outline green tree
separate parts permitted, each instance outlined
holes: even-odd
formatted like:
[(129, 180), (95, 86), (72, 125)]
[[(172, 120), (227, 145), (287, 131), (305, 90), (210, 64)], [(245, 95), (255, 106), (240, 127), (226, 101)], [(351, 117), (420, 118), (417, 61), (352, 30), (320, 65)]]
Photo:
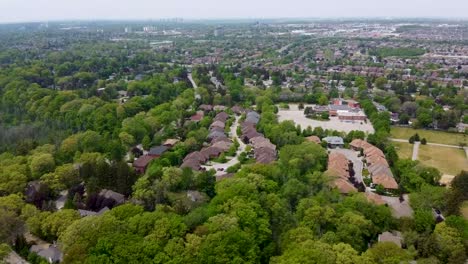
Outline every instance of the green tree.
[(55, 161), (52, 155), (50, 154), (38, 154), (40, 155), (33, 156), (31, 160), (30, 167), (32, 176), (36, 179), (45, 174), (51, 172), (55, 169)]
[(379, 242), (371, 247), (365, 252), (364, 256), (369, 257), (372, 261), (372, 263), (385, 264), (395, 264), (406, 263), (412, 259), (411, 255), (407, 252), (399, 247), (395, 244), (391, 242)]

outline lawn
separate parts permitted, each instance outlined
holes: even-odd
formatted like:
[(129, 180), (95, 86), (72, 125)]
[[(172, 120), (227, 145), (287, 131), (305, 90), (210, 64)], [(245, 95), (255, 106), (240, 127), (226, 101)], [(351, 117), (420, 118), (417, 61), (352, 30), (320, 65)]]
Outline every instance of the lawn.
[(465, 134), (459, 133), (452, 133), (440, 131), (425, 130), (421, 129), (416, 129), (400, 127), (392, 127), (391, 132), (391, 137), (398, 139), (408, 139), (417, 132), (421, 139), (425, 137), (428, 143), (435, 143), (451, 145), (458, 145), (463, 142), (468, 144), (468, 138)]
[(392, 143), (395, 147), (398, 153), (400, 159), (411, 159), (412, 157), (413, 149), (413, 145), (408, 143), (398, 142), (392, 142)]
[(419, 154), (418, 159), (421, 163), (425, 165), (434, 167), (439, 169), (443, 173), (453, 175), (457, 175), (462, 170), (468, 170), (468, 162), (464, 150), (460, 149), (445, 147), (434, 146), (426, 145), (421, 145), (419, 150)]

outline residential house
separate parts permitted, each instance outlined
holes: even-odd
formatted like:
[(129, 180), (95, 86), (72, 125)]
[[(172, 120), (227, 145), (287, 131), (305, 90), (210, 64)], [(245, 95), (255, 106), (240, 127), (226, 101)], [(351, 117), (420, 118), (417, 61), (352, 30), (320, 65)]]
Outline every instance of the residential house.
[(214, 119), (216, 121), (220, 121), (224, 123), (226, 122), (229, 117), (229, 115), (225, 112), (221, 112), (217, 114)]
[(319, 137), (317, 136), (308, 136), (310, 137), (306, 137), (306, 140), (309, 142), (313, 142), (319, 144), (321, 143), (321, 141)]
[(200, 151), (201, 154), (209, 158), (209, 159), (214, 158), (216, 158), (220, 156), (223, 152), (223, 150), (219, 148), (211, 146), (210, 147), (204, 148)]
[(219, 141), (215, 142), (212, 142), (212, 147), (214, 147), (220, 149), (224, 152), (228, 151), (232, 145), (233, 143), (230, 141)]
[(361, 150), (364, 154), (367, 169), (370, 175), (374, 185), (380, 185), (388, 190), (394, 190), (398, 189), (398, 185), (395, 179), (387, 161), (384, 153), (380, 149), (365, 141), (360, 139), (354, 139), (350, 144), (351, 148), (355, 150)]
[(100, 215), (101, 215), (106, 212), (110, 210), (107, 206), (96, 212), (87, 210), (79, 209), (78, 210), (79, 213), (81, 217), (91, 216)]
[(213, 106), (211, 105), (203, 104), (199, 106), (199, 109), (207, 113), (207, 112), (211, 112), (213, 110)]
[(169, 148), (171, 148), (175, 146), (179, 141), (178, 139), (167, 139), (163, 144), (163, 146), (165, 146)]
[(348, 194), (352, 192), (356, 192), (357, 190), (355, 186), (348, 180), (352, 177), (351, 173), (352, 163), (347, 159), (345, 155), (336, 152), (332, 152), (328, 158), (328, 165), (327, 169), (326, 174), (333, 178), (333, 181), (331, 182), (331, 186), (338, 189), (342, 194)]
[(204, 116), (204, 114), (203, 113), (199, 113), (197, 112), (196, 114), (190, 117), (190, 121), (194, 122), (198, 122), (202, 120)]
[(382, 198), (381, 196), (375, 193), (371, 192), (365, 192), (365, 195), (368, 201), (373, 203), (377, 205), (385, 205), (386, 203)]
[(349, 194), (355, 192), (357, 192), (357, 189), (348, 181), (341, 178), (338, 178), (330, 183), (333, 188), (337, 188), (340, 192), (342, 194)]
[(193, 170), (197, 171), (201, 170), (201, 162), (199, 160), (195, 159), (187, 159), (189, 160), (184, 160), (184, 161), (181, 166), (181, 168), (191, 168)]
[(251, 111), (247, 113), (246, 116), (245, 122), (250, 123), (255, 125), (258, 124), (259, 120), (260, 120), (260, 116), (257, 112), (253, 111)]
[(235, 105), (237, 106), (232, 107), (231, 109), (233, 112), (234, 113), (238, 115), (241, 115), (245, 110), (239, 106)]
[(213, 110), (218, 111), (224, 111), (228, 108), (226, 106), (220, 105), (215, 105), (213, 108)]
[(189, 154), (185, 157), (183, 161), (194, 160), (198, 161), (201, 165), (201, 163), (205, 163), (208, 159), (208, 157), (204, 155), (201, 152), (197, 151), (196, 151)]
[(388, 231), (383, 233), (378, 236), (378, 242), (390, 242), (395, 244), (399, 247), (401, 248), (402, 246), (403, 238), (401, 233), (397, 231), (389, 232)]
[(381, 185), (384, 188), (390, 190), (396, 190), (398, 189), (398, 185), (393, 176), (386, 173), (380, 173), (378, 174), (372, 175), (372, 179), (373, 183), (377, 185)]
[(163, 155), (168, 149), (168, 147), (163, 145), (160, 145), (162, 146), (152, 147), (148, 153), (149, 156), (154, 157), (159, 157)]
[(321, 140), (328, 142), (327, 143), (329, 148), (341, 148), (345, 145), (344, 144), (343, 138), (335, 136), (329, 136), (331, 137), (326, 137)]
[(221, 121), (217, 120), (218, 121), (214, 121), (210, 126), (210, 130), (211, 129), (216, 127), (221, 128), (224, 130), (225, 126), (225, 123)]
[(102, 189), (99, 194), (99, 196), (106, 199), (110, 199), (115, 201), (115, 205), (119, 205), (124, 203), (125, 201), (125, 197), (124, 195), (111, 190), (103, 189)]
[(155, 157), (147, 155), (142, 155), (144, 156), (141, 156), (136, 160), (133, 162), (133, 167), (134, 167), (136, 172), (140, 174), (144, 174), (148, 165)]
[(208, 140), (212, 141), (218, 138), (227, 138), (227, 137), (224, 132), (213, 130), (209, 133), (208, 138)]

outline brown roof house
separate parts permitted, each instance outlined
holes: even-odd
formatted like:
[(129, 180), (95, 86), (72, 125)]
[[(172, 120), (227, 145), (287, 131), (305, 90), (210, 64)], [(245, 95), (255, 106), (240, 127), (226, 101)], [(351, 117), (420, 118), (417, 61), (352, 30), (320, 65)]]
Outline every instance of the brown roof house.
[(215, 117), (214, 120), (217, 120), (223, 122), (223, 123), (227, 121), (226, 120), (230, 117), (229, 116), (226, 112), (222, 112), (218, 113)]
[(210, 129), (216, 127), (224, 129), (225, 127), (225, 123), (221, 121), (217, 120), (218, 121), (214, 121), (210, 126)]
[(345, 155), (336, 152), (332, 152), (328, 158), (328, 167), (326, 173), (330, 177), (334, 178), (330, 185), (337, 188), (342, 194), (348, 194), (352, 192), (357, 192), (357, 190), (353, 184), (349, 181), (350, 173), (349, 169), (352, 165)]
[(203, 155), (209, 158), (216, 158), (220, 156), (223, 152), (223, 150), (219, 148), (211, 146), (210, 147), (204, 148), (200, 151)]
[(348, 181), (344, 179), (340, 178), (337, 179), (331, 182), (331, 186), (338, 189), (339, 190), (341, 194), (349, 194), (353, 192), (357, 192), (357, 189)]
[(154, 156), (144, 155), (143, 155), (133, 162), (133, 167), (134, 167), (136, 172), (140, 174), (144, 174), (146, 170), (148, 165), (155, 157)]
[(373, 175), (372, 178), (373, 183), (377, 185), (380, 185), (386, 189), (392, 190), (396, 190), (398, 189), (398, 185), (396, 181), (392, 176), (385, 173), (380, 173), (382, 174)]
[(179, 141), (178, 139), (167, 139), (163, 144), (163, 146), (165, 146), (169, 148), (171, 148), (175, 146)]
[(310, 137), (306, 137), (306, 140), (309, 142), (313, 142), (319, 144), (321, 143), (321, 141), (319, 137), (317, 136), (308, 136)]

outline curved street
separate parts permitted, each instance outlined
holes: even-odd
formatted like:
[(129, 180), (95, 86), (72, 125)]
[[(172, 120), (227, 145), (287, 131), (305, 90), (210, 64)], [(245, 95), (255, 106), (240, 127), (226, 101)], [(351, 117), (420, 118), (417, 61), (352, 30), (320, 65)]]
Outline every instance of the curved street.
[(229, 136), (233, 141), (236, 140), (238, 141), (239, 145), (235, 156), (225, 163), (223, 163), (209, 162), (210, 165), (202, 165), (201, 167), (206, 169), (207, 170), (214, 169), (216, 172), (216, 176), (220, 176), (226, 173), (227, 168), (228, 168), (240, 162), (238, 158), (240, 154), (241, 153), (245, 151), (247, 145), (243, 142), (237, 134), (237, 128), (239, 125), (240, 116), (236, 116), (235, 122), (234, 122), (230, 128)]

